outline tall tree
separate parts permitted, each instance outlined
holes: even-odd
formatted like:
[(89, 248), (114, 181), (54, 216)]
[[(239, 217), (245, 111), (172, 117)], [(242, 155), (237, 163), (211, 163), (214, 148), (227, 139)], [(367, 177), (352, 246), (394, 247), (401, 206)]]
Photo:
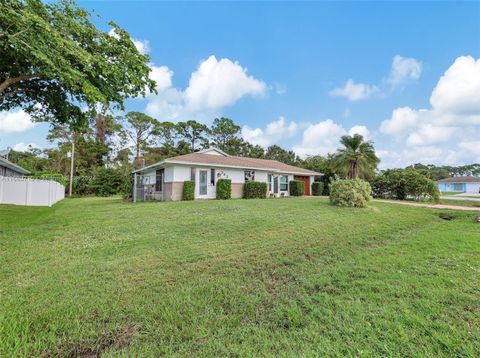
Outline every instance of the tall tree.
[(90, 20), (90, 14), (77, 6), (73, 0), (63, 0), (45, 3), (40, 0), (1, 0), (0, 24), (0, 110), (9, 110), (16, 107), (21, 107), (37, 119), (69, 124), (75, 126), (87, 126), (88, 114), (81, 108), (88, 107), (90, 114), (95, 113), (99, 104), (106, 108), (123, 108), (124, 99), (144, 95), (148, 91), (155, 91), (155, 82), (149, 78), (150, 69), (148, 56), (139, 53), (127, 32), (111, 21), (109, 24), (113, 29), (111, 33), (98, 30)]
[(156, 138), (160, 145), (169, 149), (170, 150), (174, 147), (177, 139), (179, 135), (179, 130), (177, 125), (171, 122), (165, 121), (167, 122), (158, 122), (153, 131), (153, 134)]
[(195, 151), (200, 143), (204, 146), (208, 146), (208, 138), (209, 130), (207, 126), (193, 120), (190, 120), (186, 122), (178, 122), (178, 129), (179, 133), (183, 139), (185, 141), (189, 143), (191, 152), (195, 152)]
[(277, 145), (273, 145), (268, 147), (264, 157), (267, 159), (276, 160), (285, 163), (285, 164), (294, 165), (297, 159), (295, 152), (286, 150)]
[(335, 155), (334, 162), (335, 169), (344, 175), (348, 179), (355, 179), (359, 177), (366, 178), (372, 177), (380, 161), (375, 152), (374, 147), (372, 142), (365, 141), (362, 135), (356, 134), (352, 136), (346, 135), (341, 137), (340, 143), (343, 145), (343, 148), (338, 149)]
[(228, 152), (229, 149), (232, 149), (232, 146), (238, 142), (238, 135), (240, 131), (240, 126), (236, 125), (233, 120), (228, 118), (222, 117), (220, 118), (215, 118), (213, 124), (210, 129), (210, 133), (213, 144), (222, 150)]
[(124, 116), (124, 120), (128, 123), (124, 129), (124, 135), (128, 136), (133, 144), (136, 159), (141, 158), (141, 149), (151, 144), (154, 130), (158, 122), (153, 118), (143, 113), (139, 112), (129, 112)]

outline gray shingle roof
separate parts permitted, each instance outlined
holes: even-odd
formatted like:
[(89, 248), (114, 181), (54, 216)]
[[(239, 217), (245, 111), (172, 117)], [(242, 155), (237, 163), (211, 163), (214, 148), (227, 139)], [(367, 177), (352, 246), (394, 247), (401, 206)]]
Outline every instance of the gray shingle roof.
[(451, 177), (439, 180), (438, 182), (441, 183), (480, 183), (480, 177), (472, 176), (458, 176), (454, 177)]

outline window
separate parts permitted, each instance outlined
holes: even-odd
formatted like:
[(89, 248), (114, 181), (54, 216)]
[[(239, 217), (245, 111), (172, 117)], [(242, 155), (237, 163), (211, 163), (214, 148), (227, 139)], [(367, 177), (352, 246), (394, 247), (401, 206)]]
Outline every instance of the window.
[(268, 191), (270, 191), (271, 193), (272, 189), (272, 175), (268, 175)]
[(453, 191), (458, 192), (462, 191), (462, 192), (464, 191), (464, 187), (463, 183), (454, 183), (453, 186)]
[(211, 171), (210, 175), (211, 173), (211, 176), (210, 181), (212, 186), (215, 186), (215, 169), (212, 168)]
[(244, 173), (244, 178), (245, 182), (250, 181), (254, 181), (255, 179), (255, 171), (249, 170), (245, 170)]
[(195, 172), (196, 172), (195, 168), (191, 168), (191, 180), (194, 181), (195, 181)]
[(156, 170), (156, 176), (155, 187), (155, 191), (160, 192), (163, 190), (164, 171), (164, 169), (158, 169), (160, 170)]
[(282, 175), (280, 179), (280, 191), (288, 191), (288, 176), (286, 175)]

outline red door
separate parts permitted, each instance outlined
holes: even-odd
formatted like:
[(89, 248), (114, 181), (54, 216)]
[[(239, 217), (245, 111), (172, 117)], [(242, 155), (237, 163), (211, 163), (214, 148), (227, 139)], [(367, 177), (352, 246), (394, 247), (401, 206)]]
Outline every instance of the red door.
[(295, 181), (296, 180), (303, 181), (304, 183), (304, 195), (310, 195), (310, 177), (308, 176), (294, 176)]

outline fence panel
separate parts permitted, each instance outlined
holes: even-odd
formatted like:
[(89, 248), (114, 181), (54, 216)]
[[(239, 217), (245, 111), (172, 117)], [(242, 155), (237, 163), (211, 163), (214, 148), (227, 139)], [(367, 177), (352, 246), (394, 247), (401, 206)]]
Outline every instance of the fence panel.
[(65, 187), (57, 182), (52, 180), (31, 179), (20, 177), (4, 177), (0, 176), (0, 204), (10, 204), (30, 206), (51, 206), (64, 198), (65, 192)]

